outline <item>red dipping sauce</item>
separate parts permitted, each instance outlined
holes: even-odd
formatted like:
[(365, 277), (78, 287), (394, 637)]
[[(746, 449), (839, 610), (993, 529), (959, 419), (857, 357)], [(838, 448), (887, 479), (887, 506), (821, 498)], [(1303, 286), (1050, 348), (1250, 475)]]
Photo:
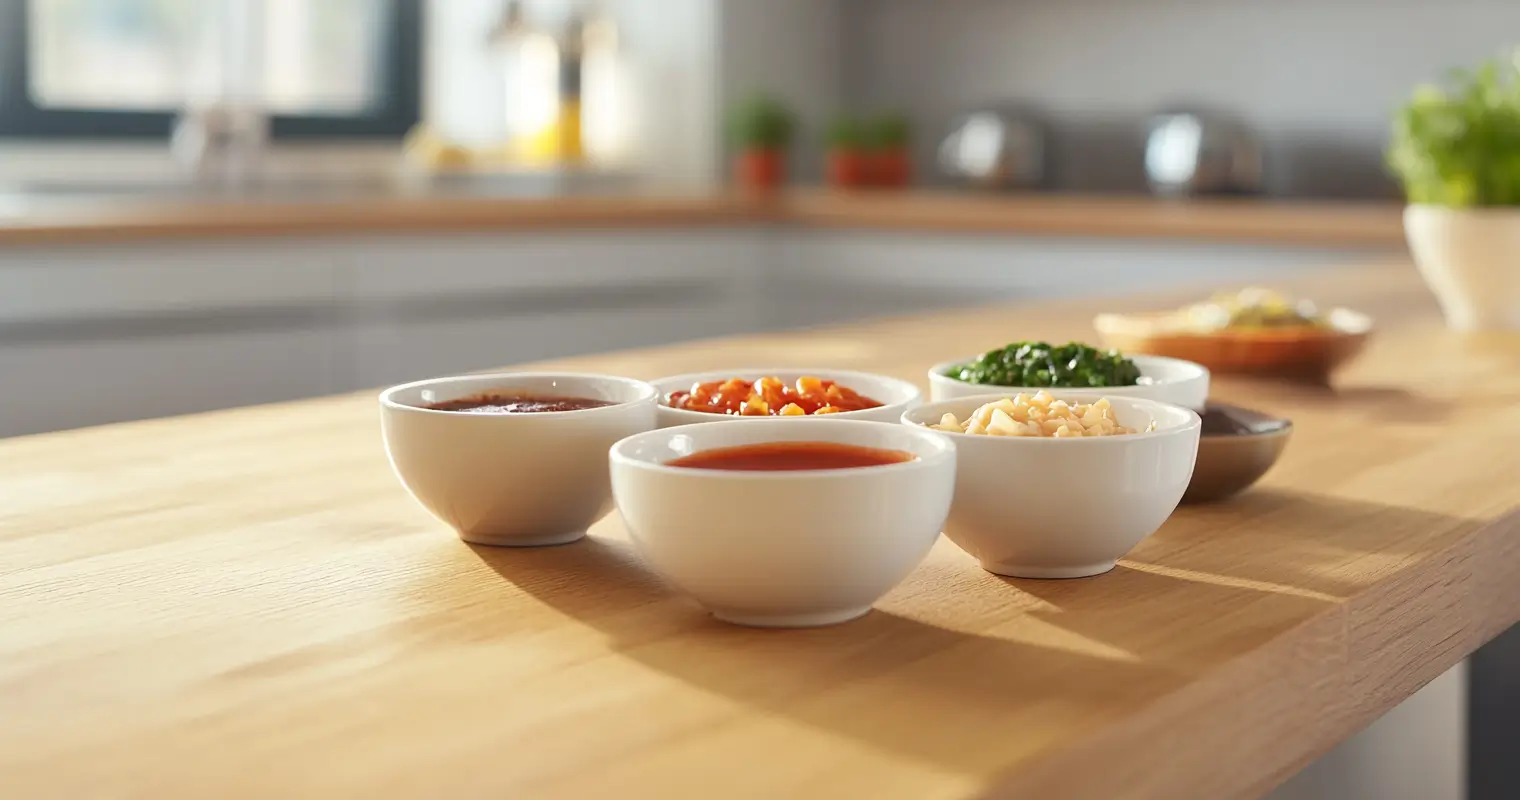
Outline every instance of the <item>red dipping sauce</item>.
[(466, 398), (429, 404), (422, 407), (431, 410), (483, 414), (513, 414), (575, 411), (610, 406), (614, 403), (597, 399), (565, 396), (519, 395), (500, 393), (489, 393)]
[(789, 471), (847, 469), (890, 465), (916, 460), (917, 456), (909, 452), (818, 441), (799, 441), (795, 442), (774, 442), (706, 450), (666, 462), (669, 467), (733, 471)]

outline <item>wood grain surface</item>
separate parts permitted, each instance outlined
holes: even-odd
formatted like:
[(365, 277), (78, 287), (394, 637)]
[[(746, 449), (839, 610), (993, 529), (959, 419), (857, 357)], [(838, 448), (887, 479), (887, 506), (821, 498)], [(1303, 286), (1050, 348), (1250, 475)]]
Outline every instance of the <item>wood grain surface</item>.
[[(1520, 483), (1520, 337), (1445, 332), (1411, 266), (1388, 263), (1286, 286), (1373, 313), (1382, 324), (1365, 354), (1326, 388), (1220, 379), (1215, 396), (1293, 418), (1297, 432), (1282, 461), (1255, 490), (1225, 504), (1184, 508), (1108, 575), (1070, 582), (999, 579), (943, 539), (923, 565), (864, 618), (835, 628), (783, 632), (720, 625), (644, 571), (613, 516), (581, 544), (532, 551), (467, 547), (405, 496), (382, 455), (375, 398), (366, 394), (0, 441), (0, 797), (970, 798), (1222, 798), (1258, 795), (1372, 720), (1520, 618)], [(1135, 310), (1191, 298), (1175, 296), (1028, 308), (991, 308), (799, 333), (724, 340), (557, 362), (556, 366), (645, 377), (762, 362), (871, 370), (917, 380), (935, 360), (1016, 339), (1084, 337), (1096, 311)]]
[(917, 190), (902, 192), (846, 192), (795, 190), (776, 198), (758, 198), (718, 192), (515, 198), (474, 197), (417, 193), (319, 202), (300, 200), (204, 203), (139, 198), (128, 202), (23, 202), (12, 208), (0, 199), (0, 245), (70, 242), (329, 234), (552, 230), (584, 228), (634, 228), (782, 223), (808, 228), (862, 228), (928, 232), (1135, 238), (1171, 238), (1276, 245), (1403, 248), (1401, 209), (1394, 204), (1217, 199), (1171, 202), (1141, 196), (1119, 197), (1037, 194), (1023, 195)]

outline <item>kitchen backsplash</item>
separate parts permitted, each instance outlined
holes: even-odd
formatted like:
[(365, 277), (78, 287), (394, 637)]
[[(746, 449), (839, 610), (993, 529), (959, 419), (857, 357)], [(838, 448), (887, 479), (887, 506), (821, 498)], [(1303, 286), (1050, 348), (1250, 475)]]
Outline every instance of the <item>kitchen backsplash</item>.
[(1264, 142), (1269, 192), (1290, 196), (1393, 196), (1396, 190), (1383, 171), (1381, 156), (1391, 111), (1416, 84), (1520, 45), (1520, 4), (1509, 0), (1334, 0), (1075, 0), (1057, 3), (1038, 0), (843, 0), (843, 95), (865, 105), (898, 105), (912, 114), (919, 127), (918, 155), (929, 164), (939, 135), (954, 115), (970, 107), (1019, 100), (1041, 109), (1055, 130), (1051, 160), (1057, 189), (1124, 191), (1145, 188), (1139, 145), (1146, 116), (1161, 105), (1190, 102), (1239, 114)]

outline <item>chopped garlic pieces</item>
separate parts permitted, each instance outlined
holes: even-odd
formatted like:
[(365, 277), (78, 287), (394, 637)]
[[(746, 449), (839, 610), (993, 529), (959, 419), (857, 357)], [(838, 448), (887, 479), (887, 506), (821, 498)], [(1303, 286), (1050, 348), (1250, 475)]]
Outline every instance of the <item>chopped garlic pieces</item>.
[[(1046, 391), (1031, 394), (1023, 393), (983, 405), (970, 414), (964, 422), (951, 413), (945, 414), (938, 423), (927, 426), (934, 429), (951, 432), (1003, 436), (1070, 438), (1132, 434), (1138, 431), (1120, 425), (1114, 417), (1109, 401), (1105, 398), (1091, 403), (1071, 403), (1056, 399)], [(1153, 420), (1145, 430), (1150, 431), (1156, 428)]]

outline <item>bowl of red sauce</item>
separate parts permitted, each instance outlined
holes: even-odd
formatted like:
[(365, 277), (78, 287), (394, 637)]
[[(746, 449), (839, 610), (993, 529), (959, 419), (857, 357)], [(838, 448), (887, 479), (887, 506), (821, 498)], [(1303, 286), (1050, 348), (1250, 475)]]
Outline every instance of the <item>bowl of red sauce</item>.
[(936, 540), (950, 509), (955, 480), (954, 442), (929, 430), (885, 423), (833, 418), (804, 424), (773, 418), (746, 418), (661, 429), (628, 437), (615, 445), (610, 454), (613, 494), (630, 536), (647, 565), (723, 621), (758, 627), (805, 627), (840, 623), (862, 616), (921, 562)]
[(659, 421), (660, 427), (743, 418), (821, 419), (825, 418), (893, 422), (921, 401), (921, 392), (915, 384), (892, 377), (862, 372), (818, 369), (775, 368), (747, 368), (675, 375), (651, 382), (659, 391)]
[(606, 458), (609, 447), (623, 438), (655, 428), (657, 391), (648, 383), (615, 376), (562, 373), (508, 373), (439, 378), (393, 387), (379, 395), (385, 450), (401, 483), (420, 504), (467, 542), (486, 545), (525, 546), (564, 544), (583, 537), (587, 528), (613, 509)]

